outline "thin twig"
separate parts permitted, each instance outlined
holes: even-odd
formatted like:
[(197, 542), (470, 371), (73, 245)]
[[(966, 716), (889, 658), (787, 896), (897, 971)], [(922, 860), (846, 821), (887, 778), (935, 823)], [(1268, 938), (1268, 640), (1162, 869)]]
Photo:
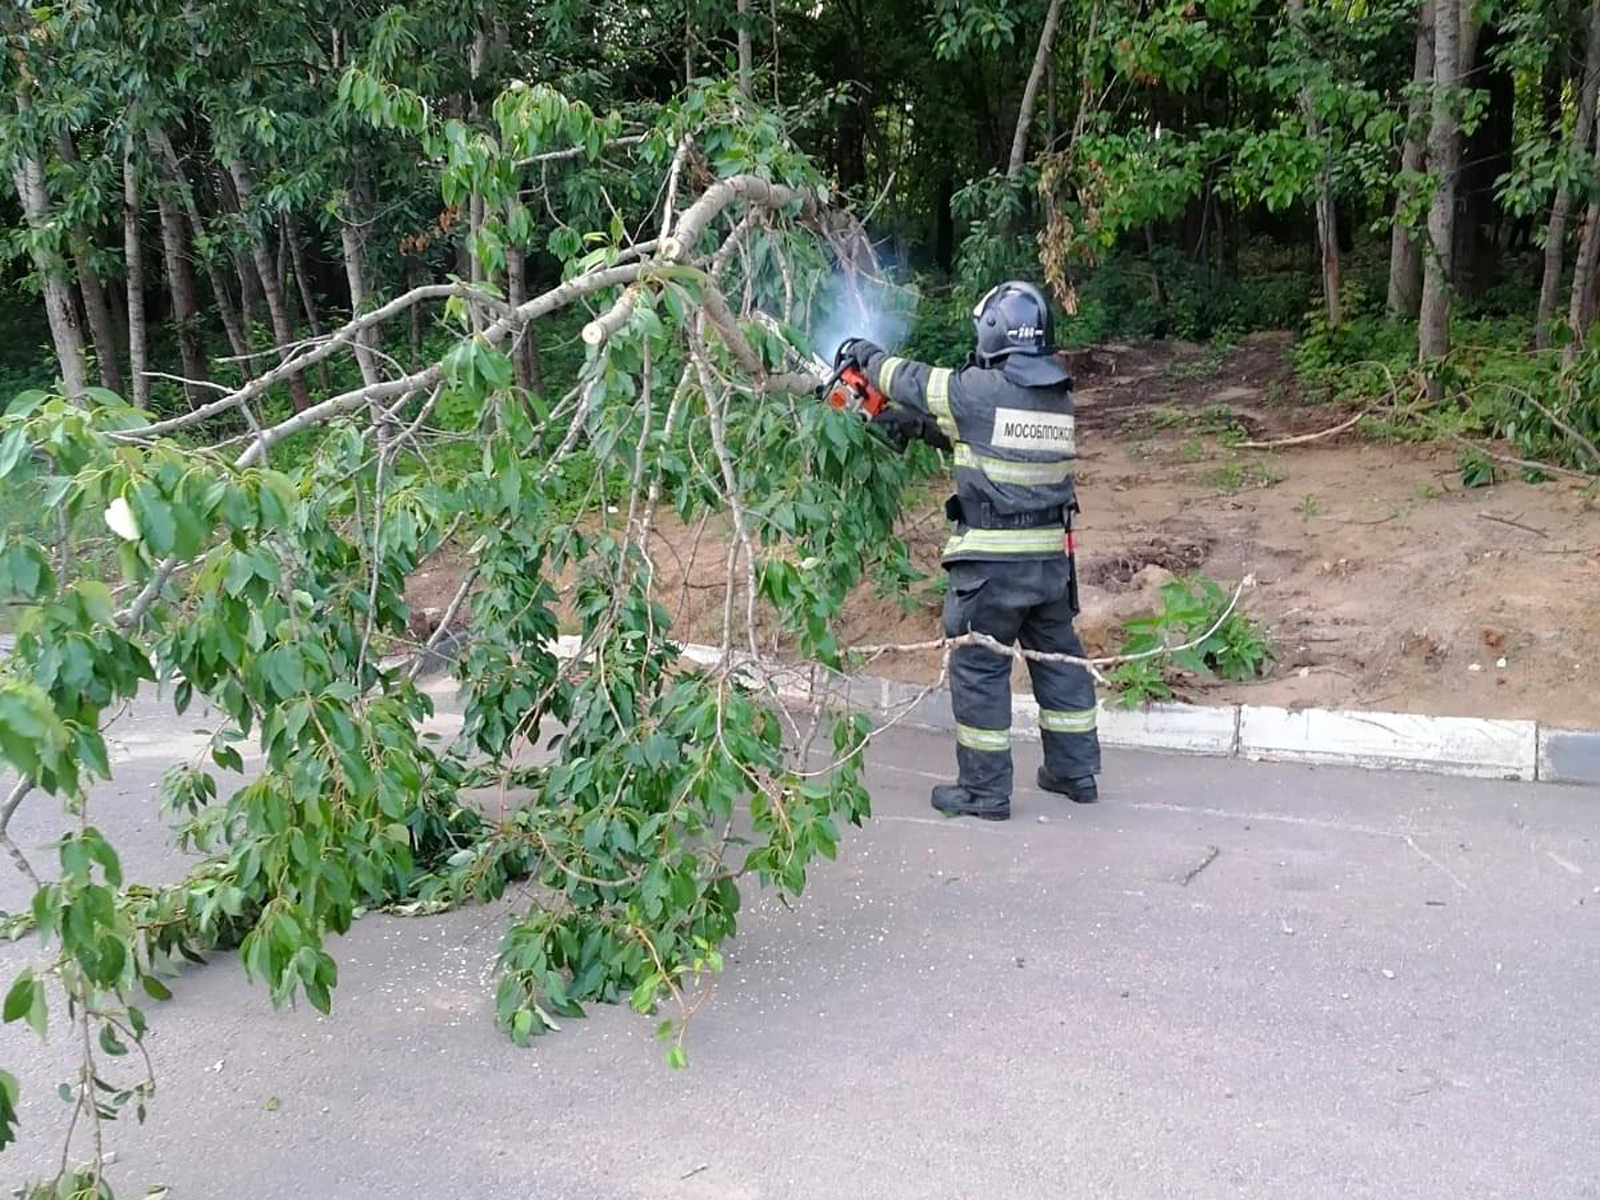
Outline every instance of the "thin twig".
[(35, 889), (41, 887), (41, 881), (22, 850), (9, 834), (9, 823), (23, 801), (31, 792), (36, 784), (24, 775), (17, 780), (0, 811), (0, 845), (6, 850), (21, 873), (31, 882)]
[[(538, 165), (567, 160), (586, 155), (588, 151), (586, 146), (575, 146), (560, 150), (544, 152), (518, 161), (515, 165), (519, 167)], [(602, 152), (609, 148), (637, 145), (645, 140), (645, 134), (619, 137), (605, 143), (601, 148)]]
[(1233, 443), (1235, 448), (1258, 450), (1271, 450), (1310, 443), (1342, 433), (1359, 423), (1368, 414), (1366, 409), (1335, 426), (1315, 433), (1299, 435), (1267, 441), (1244, 441)]
[(890, 643), (848, 647), (844, 654), (875, 658), (885, 654), (923, 652), (970, 645), (976, 645), (1013, 658), (1020, 662), (1047, 662), (1085, 667), (1101, 683), (1107, 682), (1099, 668), (1127, 664), (1178, 653), (1199, 647), (1216, 634), (1235, 610), (1245, 589), (1256, 583), (1254, 574), (1246, 574), (1237, 585), (1226, 607), (1204, 633), (1177, 646), (1163, 646), (1137, 653), (1090, 657), (1026, 649), (1019, 644), (1008, 645), (989, 635), (973, 630), (954, 636), (913, 643)]
[(657, 243), (663, 243), (672, 234), (678, 185), (682, 168), (693, 143), (692, 135), (686, 133), (681, 139), (675, 151), (669, 169), (664, 200), (662, 205), (663, 217)]
[(1215, 861), (1220, 856), (1220, 848), (1213, 845), (1208, 847), (1206, 854), (1199, 863), (1190, 869), (1181, 877), (1180, 886), (1186, 887)]
[(1488, 445), (1452, 432), (1446, 432), (1445, 436), (1450, 440), (1496, 461), (1530, 472), (1552, 474), (1593, 482), (1597, 478), (1594, 474), (1541, 462), (1523, 459), (1498, 452)]
[(1492, 514), (1480, 512), (1476, 515), (1480, 519), (1504, 525), (1537, 535), (1542, 538), (1548, 539), (1550, 535), (1548, 532), (1512, 519), (1500, 517)]

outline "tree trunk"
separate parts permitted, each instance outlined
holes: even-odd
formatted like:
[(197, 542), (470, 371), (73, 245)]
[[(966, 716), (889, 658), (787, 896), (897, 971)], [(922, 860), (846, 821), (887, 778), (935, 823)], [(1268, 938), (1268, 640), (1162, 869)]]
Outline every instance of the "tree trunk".
[[(241, 162), (235, 161), (227, 164), (246, 216), (253, 258), (263, 287), (280, 360), (287, 358), (296, 339), (293, 322), (284, 298), (284, 294), (265, 235), (249, 214), (252, 185), (248, 170)], [(302, 411), (310, 405), (310, 396), (302, 373), (297, 372), (289, 376), (292, 403), (296, 411)]]
[[(85, 347), (78, 321), (71, 283), (65, 264), (57, 253), (37, 245), (32, 255), (45, 301), (47, 316), (66, 394), (76, 399), (88, 384)], [(41, 162), (35, 157), (20, 157), (14, 167), (13, 179), (27, 223), (35, 233), (40, 233), (49, 223), (49, 205)]]
[[(1536, 346), (1541, 349), (1548, 348), (1563, 272), (1566, 231), (1574, 198), (1573, 190), (1563, 185), (1558, 185), (1546, 231), (1543, 272), (1536, 324)], [(1569, 158), (1575, 161), (1587, 151), (1595, 126), (1597, 100), (1600, 96), (1600, 0), (1594, 0), (1591, 7), (1588, 39), (1578, 109)]]
[[(205, 263), (218, 313), (242, 376), (247, 380), (254, 377), (253, 351), (247, 331), (233, 303), (224, 272), (213, 254)], [(165, 166), (194, 235), (200, 234), (204, 227), (203, 218), (188, 178), (172, 143), (165, 131), (158, 127), (150, 130), (148, 135), (153, 151)]]
[[(276, 253), (275, 282), (280, 296), (283, 297), (286, 311), (291, 307), (287, 301), (290, 278), (290, 267), (289, 250), (280, 237)], [(281, 226), (281, 221), (275, 222), (275, 226)], [(263, 239), (267, 235), (263, 232)]]
[[(264, 323), (265, 297), (251, 257), (235, 245), (230, 238), (228, 251), (239, 287), (239, 308), (246, 341), (253, 344), (255, 330)], [(215, 201), (214, 208), (217, 213), (242, 213), (242, 208), (227, 172), (214, 163), (206, 166), (205, 173), (210, 185), (210, 192)]]
[(770, 68), (773, 96), (773, 105), (775, 109), (781, 106), (780, 71), (780, 28), (778, 6), (778, 0), (769, 0), (771, 41), (771, 61)]
[(1426, 147), (1425, 118), (1429, 110), (1430, 87), (1434, 66), (1435, 0), (1422, 0), (1419, 11), (1414, 57), (1413, 79), (1414, 93), (1409, 102), (1407, 131), (1402, 150), (1401, 175), (1392, 228), (1387, 307), (1392, 317), (1415, 317), (1418, 311), (1422, 278), (1421, 245), (1405, 223), (1405, 212), (1412, 206), (1416, 192), (1415, 178), (1423, 172)]
[[(280, 215), (280, 232), (281, 244), (288, 246), (296, 287), (311, 336), (320, 339), (323, 333), (311, 274), (303, 242), (289, 213), (285, 212)], [(327, 359), (319, 365), (319, 378), (324, 389), (329, 387), (329, 376)]]
[[(537, 346), (534, 340), (534, 327), (531, 323), (519, 332), (511, 354), (518, 387), (529, 394), (543, 391), (537, 361)], [(507, 248), (507, 300), (514, 309), (527, 300), (526, 277), (526, 259), (523, 247), (514, 245)]]
[(230, 244), (229, 253), (239, 285), (241, 319), (247, 340), (253, 341), (255, 329), (264, 324), (265, 296), (251, 256)]
[[(353, 214), (345, 213), (340, 220), (340, 233), (344, 262), (350, 295), (352, 319), (361, 314), (367, 306), (369, 294), (363, 235), (356, 223), (349, 218)], [(364, 382), (368, 386), (378, 383), (381, 378), (373, 348), (377, 341), (377, 333), (373, 328), (362, 332), (355, 345), (355, 353)]]
[[(1600, 193), (1591, 193), (1580, 238), (1571, 290), (1568, 322), (1571, 336), (1563, 355), (1563, 364), (1571, 362), (1584, 342), (1595, 318), (1597, 287), (1596, 271), (1600, 269)], [(1600, 129), (1597, 129), (1593, 144), (1593, 163), (1600, 163)]]
[(156, 196), (161, 221), (163, 250), (171, 297), (173, 318), (177, 331), (186, 394), (192, 405), (212, 398), (208, 389), (202, 386), (209, 378), (207, 358), (199, 327), (199, 313), (195, 284), (182, 215), (164, 188), (157, 187)]
[(1051, 0), (1037, 46), (1032, 66), (1023, 93), (1011, 148), (1007, 171), (1007, 180), (1014, 180), (1019, 176), (1026, 161), (1028, 135), (1045, 69), (1050, 57), (1061, 10), (1061, 0)]
[[(1300, 91), (1299, 100), (1310, 140), (1317, 144), (1322, 160), (1318, 173), (1318, 187), (1315, 210), (1321, 254), (1322, 274), (1329, 329), (1337, 329), (1341, 323), (1341, 269), (1337, 222), (1331, 180), (1331, 167), (1328, 147), (1322, 145), (1322, 122), (1316, 110), (1311, 86), (1308, 82)], [(1304, 40), (1304, 0), (1288, 0), (1289, 21), (1297, 34)], [(1310, 51), (1309, 43), (1303, 49)]]
[(314, 337), (321, 337), (322, 331), (317, 304), (310, 271), (303, 244), (289, 214), (284, 212), (280, 219), (280, 236), (289, 248), (297, 290), (309, 330)]
[(748, 98), (753, 95), (752, 39), (749, 24), (749, 0), (737, 0), (736, 11), (737, 30), (736, 31), (739, 86), (743, 94)]
[[(106, 292), (91, 253), (93, 242), (89, 231), (80, 223), (74, 223), (67, 233), (77, 274), (79, 289), (93, 345), (102, 386), (120, 396), (126, 391), (120, 361), (120, 347)], [(75, 166), (79, 160), (70, 134), (63, 130), (57, 135), (57, 149), (62, 161), (70, 166)]]
[(694, 78), (694, 61), (693, 50), (695, 26), (693, 0), (688, 0), (684, 7), (685, 17), (684, 38), (683, 43), (684, 79), (685, 89), (692, 85)]
[[(475, 191), (470, 198), (468, 210), (468, 224), (466, 241), (470, 283), (475, 287), (487, 281), (484, 266), (474, 248), (478, 242), (478, 234), (485, 220), (485, 202), (481, 193)], [(481, 305), (474, 301), (469, 301), (467, 306), (473, 333), (480, 332), (487, 323), (484, 318)]]
[[(410, 349), (410, 370), (415, 371), (420, 369), (423, 343), (423, 334), (422, 305), (413, 303), (410, 307), (409, 335)], [(405, 264), (404, 275), (407, 290), (412, 290), (422, 283), (424, 276), (418, 270), (415, 260), (408, 259)]]
[(125, 140), (123, 158), (123, 216), (129, 358), (133, 404), (141, 408), (148, 407), (150, 384), (148, 374), (148, 335), (144, 292), (145, 286), (139, 181), (134, 153), (135, 138), (130, 133)]
[[(1424, 279), (1419, 322), (1419, 355), (1423, 361), (1435, 361), (1447, 356), (1450, 346), (1450, 321), (1456, 187), (1460, 152), (1457, 112), (1460, 81), (1461, 0), (1437, 0), (1435, 28), (1435, 64), (1432, 125), (1429, 147), (1429, 168), (1438, 181), (1428, 216), (1429, 249), (1424, 262)], [(1429, 371), (1427, 385), (1430, 402), (1437, 403), (1443, 398), (1443, 378), (1437, 371)]]
[(77, 273), (80, 293), (102, 386), (120, 396), (124, 394), (126, 386), (120, 363), (120, 348), (106, 293), (91, 256), (88, 232), (80, 225), (75, 225), (68, 234)]

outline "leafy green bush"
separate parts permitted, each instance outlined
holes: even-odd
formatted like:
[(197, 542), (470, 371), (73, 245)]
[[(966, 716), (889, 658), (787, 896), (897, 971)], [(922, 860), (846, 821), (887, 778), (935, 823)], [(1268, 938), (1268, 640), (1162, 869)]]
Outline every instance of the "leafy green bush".
[(1079, 288), (1079, 313), (1063, 324), (1064, 344), (1089, 344), (1109, 338), (1176, 337), (1195, 341), (1232, 340), (1245, 333), (1259, 330), (1304, 328), (1314, 297), (1315, 281), (1303, 264), (1287, 260), (1264, 245), (1250, 254), (1251, 264), (1236, 276), (1197, 262), (1173, 247), (1158, 247), (1150, 256), (1120, 249), (1086, 275)]
[(1109, 676), (1118, 693), (1114, 702), (1125, 709), (1173, 696), (1173, 679), (1182, 674), (1239, 681), (1263, 677), (1274, 658), (1266, 630), (1236, 609), (1229, 611), (1230, 595), (1218, 582), (1198, 575), (1170, 582), (1162, 588), (1162, 608), (1158, 613), (1126, 622), (1120, 654), (1149, 656), (1119, 665)]
[(1013, 181), (996, 172), (974, 180), (953, 195), (951, 207), (956, 222), (967, 229), (958, 254), (957, 275), (965, 288), (977, 295), (1006, 278), (1036, 278), (1040, 268), (1033, 238), (1018, 231), (1027, 228), (1025, 218), (1031, 210), (1036, 174), (1030, 167)]
[(953, 366), (964, 361), (974, 346), (974, 330), (971, 313), (975, 297), (968, 297), (958, 284), (938, 282), (927, 276), (915, 281), (919, 298), (911, 331), (900, 353), (924, 362)]
[[(1389, 437), (1412, 438), (1455, 434), (1483, 440), (1505, 440), (1518, 458), (1588, 472), (1600, 472), (1600, 347), (1584, 346), (1565, 367), (1558, 363), (1559, 351), (1533, 351), (1531, 324), (1523, 317), (1458, 317), (1452, 324), (1453, 353), (1444, 367), (1450, 401), (1435, 411), (1414, 406), (1416, 387), (1407, 381), (1417, 364), (1416, 330), (1413, 323), (1392, 321), (1380, 311), (1362, 311), (1334, 331), (1318, 316), (1294, 349), (1295, 371), (1310, 395), (1350, 405), (1370, 405), (1382, 412), (1368, 428)], [(1482, 453), (1463, 455), (1462, 477), (1467, 486), (1486, 486), (1498, 477)]]

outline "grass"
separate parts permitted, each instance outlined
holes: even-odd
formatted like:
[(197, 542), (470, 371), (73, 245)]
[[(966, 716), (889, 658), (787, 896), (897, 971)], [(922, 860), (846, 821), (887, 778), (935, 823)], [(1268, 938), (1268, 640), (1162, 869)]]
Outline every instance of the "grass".
[(1233, 339), (1226, 337), (1217, 337), (1205, 345), (1200, 354), (1192, 358), (1174, 360), (1167, 365), (1164, 372), (1168, 377), (1179, 380), (1190, 381), (1212, 377), (1220, 372), (1233, 345)]
[(1144, 422), (1148, 430), (1155, 432), (1183, 430), (1199, 436), (1215, 436), (1223, 445), (1231, 444), (1249, 436), (1249, 430), (1239, 412), (1227, 404), (1216, 404), (1198, 408), (1186, 408), (1173, 403), (1156, 407), (1144, 415)]
[(1228, 462), (1199, 476), (1199, 482), (1218, 491), (1231, 493), (1244, 490), (1269, 487), (1283, 481), (1285, 473), (1273, 463), (1258, 460)]

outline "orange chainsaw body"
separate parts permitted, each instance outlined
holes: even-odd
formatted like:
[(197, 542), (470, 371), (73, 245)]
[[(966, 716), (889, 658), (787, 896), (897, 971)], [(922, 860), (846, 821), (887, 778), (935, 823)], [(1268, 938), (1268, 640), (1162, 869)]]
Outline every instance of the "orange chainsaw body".
[(885, 395), (870, 382), (864, 372), (854, 366), (846, 366), (840, 370), (828, 396), (828, 402), (832, 408), (861, 412), (868, 420), (876, 419), (889, 403)]

